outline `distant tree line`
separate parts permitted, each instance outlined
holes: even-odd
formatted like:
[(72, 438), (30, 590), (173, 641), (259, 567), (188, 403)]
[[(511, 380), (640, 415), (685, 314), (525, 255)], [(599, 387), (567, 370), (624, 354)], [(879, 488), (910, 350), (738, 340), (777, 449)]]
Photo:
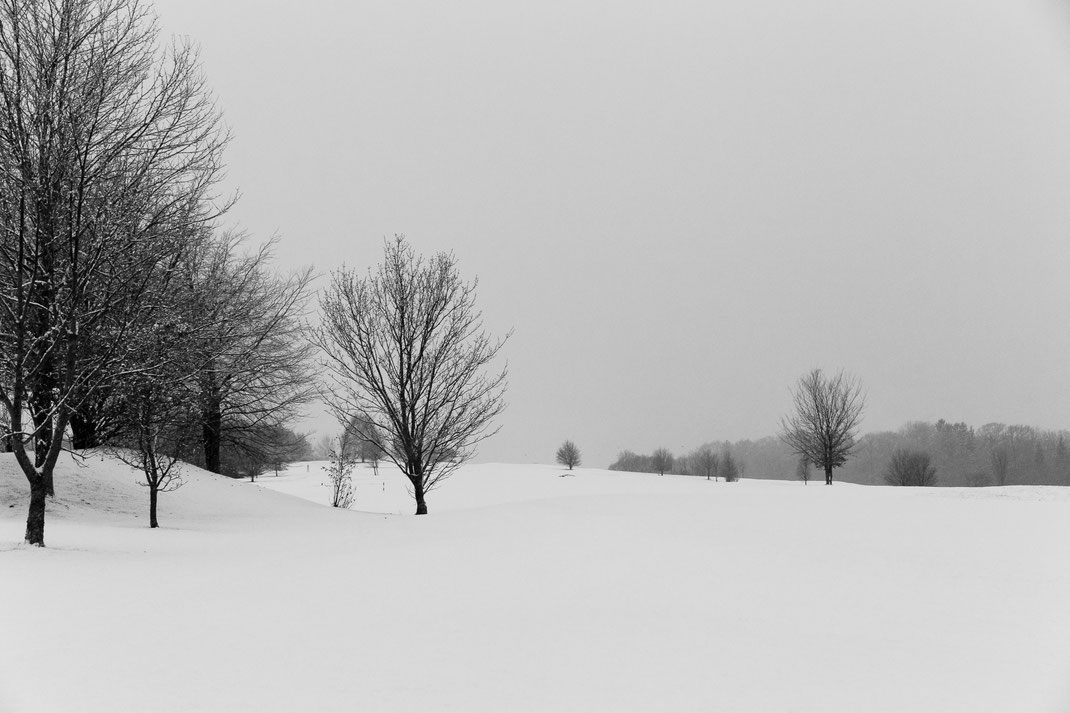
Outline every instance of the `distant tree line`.
[(622, 451), (609, 467), (611, 471), (701, 476), (709, 480), (724, 480), (732, 483), (743, 477), (746, 466), (733, 455), (731, 445), (726, 442), (722, 444), (705, 444), (687, 454), (675, 455), (666, 448), (659, 448), (649, 455), (636, 453), (629, 450)]
[[(1038, 429), (1030, 426), (990, 423), (976, 428), (963, 422), (953, 423), (942, 419), (936, 422), (911, 422), (897, 430), (871, 433), (860, 436), (849, 460), (837, 469), (837, 479), (849, 482), (873, 485), (885, 484), (887, 472), (898, 450), (927, 456), (933, 475), (923, 479), (943, 486), (958, 487), (996, 485), (1070, 485), (1070, 431)], [(709, 444), (718, 450), (726, 445), (745, 469), (749, 478), (800, 480), (809, 476), (810, 467), (801, 468), (799, 455), (778, 437)], [(655, 473), (649, 457), (624, 450), (611, 466), (611, 470)], [(670, 472), (696, 475), (688, 458), (686, 463), (675, 463)]]

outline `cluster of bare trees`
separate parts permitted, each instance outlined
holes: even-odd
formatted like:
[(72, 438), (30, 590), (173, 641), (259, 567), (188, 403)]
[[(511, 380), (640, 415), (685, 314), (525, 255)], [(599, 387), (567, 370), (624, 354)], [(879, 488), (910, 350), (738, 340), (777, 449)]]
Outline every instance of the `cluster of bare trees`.
[(659, 448), (649, 455), (637, 454), (628, 450), (622, 451), (610, 466), (608, 470), (628, 472), (657, 473), (662, 476), (666, 474), (701, 476), (714, 481), (723, 479), (727, 482), (734, 482), (743, 477), (746, 466), (734, 456), (728, 443), (724, 443), (719, 448), (712, 444), (706, 444), (683, 456), (675, 456), (666, 447)]
[[(1002, 485), (1070, 485), (1070, 432), (1041, 430), (1028, 426), (991, 423), (976, 427), (964, 423), (941, 420), (936, 422), (912, 422), (894, 431), (876, 431), (860, 436), (850, 458), (836, 473), (839, 479), (862, 484), (879, 485), (885, 483), (884, 474), (896, 451), (905, 449), (929, 455), (932, 467), (938, 471), (938, 485), (957, 487)], [(783, 479), (799, 478), (799, 456), (778, 437), (732, 442), (732, 448), (754, 473), (766, 478)], [(808, 462), (806, 473), (814, 465)]]
[[(220, 469), (219, 447), (233, 423), (249, 431), (281, 423), (279, 415), (307, 398), (303, 347), (295, 335), (309, 276), (278, 282), (265, 270), (268, 253), (239, 258), (236, 238), (215, 238), (216, 224), (231, 202), (216, 195), (228, 136), (202, 75), (193, 46), (180, 41), (162, 48), (154, 16), (138, 0), (1, 0), (0, 5), (0, 400), (8, 418), (5, 440), (29, 482), (31, 494), (25, 541), (43, 546), (46, 496), (54, 491), (53, 472), (69, 428), (78, 447), (120, 443), (144, 472), (153, 505), (158, 492), (177, 485), (174, 459), (199, 442), (207, 465)], [(289, 391), (270, 381), (291, 366)]]
[(888, 485), (903, 486), (934, 486), (937, 482), (937, 476), (935, 468), (931, 464), (931, 457), (926, 453), (904, 449), (896, 449), (884, 473), (884, 480)]

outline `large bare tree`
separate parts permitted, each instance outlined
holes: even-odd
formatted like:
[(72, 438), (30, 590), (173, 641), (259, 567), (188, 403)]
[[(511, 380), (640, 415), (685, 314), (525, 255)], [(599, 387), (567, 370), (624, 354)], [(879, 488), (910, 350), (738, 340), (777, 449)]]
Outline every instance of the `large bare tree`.
[(198, 338), (201, 445), (204, 468), (217, 473), (224, 471), (224, 449), (229, 449), (236, 457), (269, 462), (276, 445), (273, 435), (317, 395), (312, 371), (313, 351), (303, 324), (313, 273), (307, 268), (282, 277), (270, 270), (274, 240), (246, 252), (242, 235), (230, 233), (217, 237), (194, 255), (185, 268), (199, 322), (209, 325)]
[(856, 445), (857, 431), (864, 409), (865, 399), (860, 382), (842, 371), (827, 379), (820, 369), (815, 369), (800, 378), (793, 392), (794, 413), (781, 420), (781, 438), (797, 454), (824, 471), (826, 484), (831, 486), (833, 469), (844, 465)]
[(481, 313), (475, 308), (476, 282), (463, 282), (452, 254), (439, 253), (428, 259), (418, 256), (402, 235), (386, 242), (383, 263), (363, 276), (345, 267), (333, 273), (331, 285), (321, 297), (323, 322), (314, 339), (324, 353), (329, 385), (326, 397), (342, 422), (349, 423), (387, 459), (401, 470), (411, 485), (418, 515), (427, 513), (426, 495), (472, 455), (477, 444), (498, 430), (492, 425), (505, 406), (506, 371), (487, 372), (506, 339), (494, 339), (483, 330)]
[(43, 547), (46, 498), (73, 407), (108, 373), (121, 373), (128, 328), (153, 307), (138, 295), (172, 269), (189, 232), (219, 216), (212, 189), (220, 177), (222, 150), (228, 139), (198, 65), (195, 50), (182, 42), (160, 51), (155, 17), (138, 0), (0, 0), (0, 400), (9, 414), (10, 445), (31, 489), (25, 541)]

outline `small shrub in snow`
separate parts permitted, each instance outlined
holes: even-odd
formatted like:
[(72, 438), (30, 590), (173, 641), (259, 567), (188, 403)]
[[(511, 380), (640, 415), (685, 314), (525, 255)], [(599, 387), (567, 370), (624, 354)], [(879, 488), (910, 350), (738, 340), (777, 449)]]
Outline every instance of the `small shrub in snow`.
[(353, 489), (351, 475), (356, 463), (356, 453), (350, 446), (349, 439), (343, 434), (329, 451), (329, 465), (323, 467), (327, 474), (328, 482), (324, 484), (331, 489), (331, 506), (339, 508), (349, 508), (353, 501)]

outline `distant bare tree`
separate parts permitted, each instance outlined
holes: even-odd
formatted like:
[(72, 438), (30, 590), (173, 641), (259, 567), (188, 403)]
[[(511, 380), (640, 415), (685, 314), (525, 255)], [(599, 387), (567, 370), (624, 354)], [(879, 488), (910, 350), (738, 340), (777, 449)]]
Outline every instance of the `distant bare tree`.
[(556, 452), (556, 459), (559, 464), (566, 466), (570, 470), (581, 464), (581, 455), (577, 446), (570, 440), (566, 440)]
[(711, 446), (702, 446), (690, 457), (697, 471), (697, 475), (705, 475), (707, 480), (718, 478), (719, 458)]
[(935, 486), (937, 482), (936, 471), (931, 465), (931, 458), (927, 453), (905, 449), (897, 449), (893, 454), (884, 474), (884, 480), (888, 485), (903, 486)]
[(667, 448), (658, 448), (653, 453), (651, 457), (651, 464), (655, 471), (662, 476), (667, 472), (672, 471), (674, 460), (672, 453)]
[(475, 445), (497, 432), (492, 423), (505, 407), (506, 370), (492, 376), (484, 373), (505, 342), (491, 339), (483, 330), (481, 313), (475, 307), (476, 283), (462, 282), (453, 255), (440, 253), (427, 260), (417, 255), (401, 235), (385, 243), (385, 260), (365, 277), (344, 268), (332, 274), (332, 283), (320, 300), (324, 322), (313, 339), (324, 353), (330, 384), (326, 397), (338, 415), (363, 414), (374, 427), (365, 427), (360, 435), (376, 445), (383, 458), (396, 464), (411, 484), (418, 516), (427, 513), (425, 495), (473, 454)]
[(683, 475), (692, 475), (694, 474), (691, 460), (689, 455), (680, 455), (674, 457), (673, 464), (671, 470), (672, 474)]
[(1008, 449), (1002, 445), (994, 448), (991, 453), (991, 460), (994, 477), (996, 485), (1002, 486), (1006, 485), (1009, 468), (1010, 458)]
[(807, 484), (810, 478), (811, 472), (811, 465), (805, 456), (800, 456), (797, 463), (796, 474), (796, 479), (797, 479)]
[(313, 458), (316, 460), (329, 460), (329, 454), (333, 446), (333, 437), (327, 434), (322, 434), (316, 441), (313, 447)]
[(833, 469), (845, 464), (856, 444), (857, 431), (864, 409), (864, 396), (859, 381), (840, 372), (831, 378), (825, 378), (820, 369), (815, 369), (800, 379), (793, 393), (795, 413), (781, 420), (781, 439), (797, 453), (824, 471), (826, 484), (831, 486)]
[(726, 445), (720, 457), (720, 463), (719, 472), (726, 482), (735, 482), (739, 480), (741, 476), (741, 466), (736, 460)]

